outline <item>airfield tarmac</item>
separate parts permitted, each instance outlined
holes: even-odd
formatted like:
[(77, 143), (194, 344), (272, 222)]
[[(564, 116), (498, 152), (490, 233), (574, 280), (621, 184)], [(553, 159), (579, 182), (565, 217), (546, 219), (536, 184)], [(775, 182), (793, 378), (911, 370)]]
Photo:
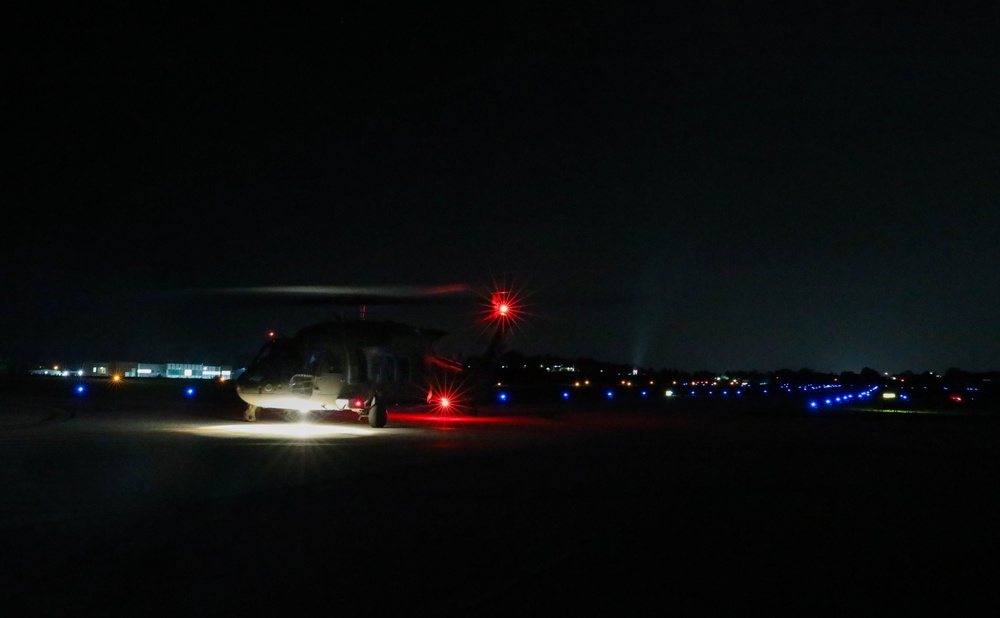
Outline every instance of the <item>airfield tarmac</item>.
[(538, 615), (577, 612), (681, 613), (791, 611), (814, 615), (902, 612), (995, 615), (1000, 606), (998, 555), (1000, 548), (1000, 422), (991, 417), (861, 414), (811, 414), (802, 410), (693, 405), (683, 401), (514, 406), (483, 409), (477, 418), (431, 416), (420, 410), (391, 410), (387, 428), (375, 430), (351, 415), (305, 427), (266, 416), (254, 425), (238, 421), (243, 405), (223, 390), (188, 399), (177, 386), (144, 392), (93, 386), (85, 397), (53, 381), (44, 388), (7, 388), (0, 397), (0, 530), (3, 546), (0, 600), (31, 615), (252, 612), (261, 615), (311, 610), (368, 615)]

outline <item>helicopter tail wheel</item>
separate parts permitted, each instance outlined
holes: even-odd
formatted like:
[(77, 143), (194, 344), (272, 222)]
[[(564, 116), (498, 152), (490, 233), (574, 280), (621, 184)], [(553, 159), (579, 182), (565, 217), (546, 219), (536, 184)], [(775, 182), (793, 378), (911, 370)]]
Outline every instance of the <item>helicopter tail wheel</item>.
[(385, 426), (387, 421), (387, 412), (385, 407), (382, 403), (375, 402), (371, 407), (368, 413), (368, 418), (370, 426), (374, 428), (381, 428)]

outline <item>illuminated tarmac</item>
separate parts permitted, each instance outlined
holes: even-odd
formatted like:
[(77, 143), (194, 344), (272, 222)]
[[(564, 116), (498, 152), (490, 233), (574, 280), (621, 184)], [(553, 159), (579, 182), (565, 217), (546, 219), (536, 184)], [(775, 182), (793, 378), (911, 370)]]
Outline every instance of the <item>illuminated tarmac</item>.
[(239, 422), (240, 405), (222, 398), (209, 402), (115, 395), (95, 401), (32, 393), (0, 397), (0, 529), (5, 550), (1, 595), (7, 606), (32, 607), (31, 615), (132, 614), (154, 610), (190, 615), (218, 611), (280, 612), (306, 610), (385, 615), (495, 615), (623, 611), (701, 613), (789, 610), (816, 615), (828, 614), (999, 609), (995, 561), (999, 544), (1000, 422), (907, 415), (838, 418), (693, 408), (677, 403), (485, 408), (477, 419), (392, 410), (388, 427), (375, 430), (350, 415), (319, 423)]

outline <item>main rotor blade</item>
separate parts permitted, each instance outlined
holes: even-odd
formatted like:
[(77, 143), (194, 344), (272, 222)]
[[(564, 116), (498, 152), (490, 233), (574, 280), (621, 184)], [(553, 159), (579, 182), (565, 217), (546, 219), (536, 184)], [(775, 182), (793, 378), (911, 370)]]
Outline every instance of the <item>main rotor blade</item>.
[(463, 284), (452, 284), (441, 286), (274, 286), (196, 289), (182, 290), (179, 294), (227, 298), (237, 302), (252, 304), (311, 305), (327, 305), (331, 304), (354, 305), (419, 304), (455, 301), (473, 295), (472, 288)]

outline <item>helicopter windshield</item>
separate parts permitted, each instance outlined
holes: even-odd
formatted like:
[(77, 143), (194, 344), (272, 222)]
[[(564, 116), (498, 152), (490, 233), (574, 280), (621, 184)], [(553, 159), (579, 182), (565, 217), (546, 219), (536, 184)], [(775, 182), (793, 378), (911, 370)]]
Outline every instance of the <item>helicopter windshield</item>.
[(267, 342), (260, 350), (247, 370), (249, 374), (272, 378), (300, 373), (315, 374), (341, 374), (346, 371), (347, 357), (343, 346), (308, 344), (296, 339), (280, 339)]
[(298, 373), (303, 367), (304, 361), (300, 347), (295, 340), (272, 340), (264, 345), (248, 368), (247, 373), (267, 377), (277, 377), (291, 373)]

